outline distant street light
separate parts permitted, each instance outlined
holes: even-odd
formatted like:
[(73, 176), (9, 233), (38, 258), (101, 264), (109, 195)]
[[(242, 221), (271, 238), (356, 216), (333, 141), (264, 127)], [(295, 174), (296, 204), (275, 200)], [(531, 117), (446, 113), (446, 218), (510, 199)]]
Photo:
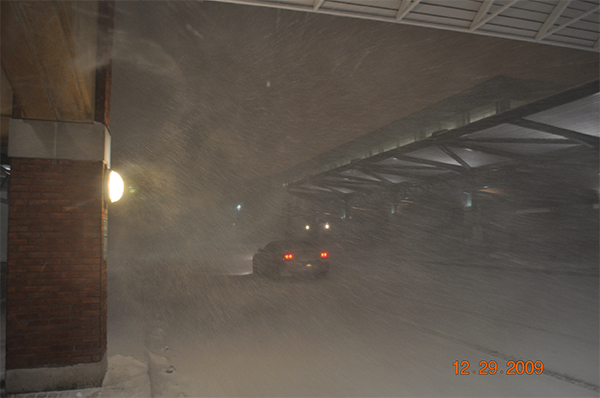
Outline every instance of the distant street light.
[(240, 211), (241, 211), (242, 206), (239, 204), (237, 206), (237, 210)]

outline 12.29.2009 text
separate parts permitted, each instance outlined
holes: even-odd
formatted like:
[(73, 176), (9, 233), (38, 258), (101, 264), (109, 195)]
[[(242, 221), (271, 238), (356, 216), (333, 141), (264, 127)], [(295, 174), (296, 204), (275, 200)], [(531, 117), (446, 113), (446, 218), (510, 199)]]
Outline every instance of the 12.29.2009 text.
[(469, 361), (464, 360), (459, 363), (459, 361), (454, 361), (455, 371), (455, 375), (469, 375), (473, 374), (482, 375), (493, 375), (497, 374), (516, 375), (524, 375), (522, 374), (530, 375), (535, 374), (540, 376), (543, 372), (544, 366), (542, 361), (515, 361), (511, 360), (506, 363), (506, 370), (499, 370), (498, 365), (496, 361), (485, 361), (483, 360), (479, 362), (479, 370), (470, 370), (470, 365)]

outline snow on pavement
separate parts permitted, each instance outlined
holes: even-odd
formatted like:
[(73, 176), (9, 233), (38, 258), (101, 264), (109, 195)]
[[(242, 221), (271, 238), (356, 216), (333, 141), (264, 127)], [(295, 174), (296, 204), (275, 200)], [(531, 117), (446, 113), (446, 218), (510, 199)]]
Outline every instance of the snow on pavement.
[[(169, 363), (177, 377), (168, 376), (178, 385), (163, 385), (164, 397), (177, 390), (189, 396), (598, 396), (599, 375), (598, 354), (598, 274), (593, 272), (569, 272), (568, 264), (512, 266), (488, 262), (456, 263), (400, 256), (392, 251), (372, 253), (332, 253), (337, 260), (327, 278), (318, 281), (296, 280), (277, 282), (254, 275), (227, 276), (210, 274), (198, 263), (131, 263), (119, 280), (128, 279), (127, 306), (137, 306), (143, 319), (130, 329), (164, 330), (164, 342), (170, 349)], [(470, 361), (470, 372), (480, 369), (479, 361), (496, 361), (503, 374), (456, 376), (453, 361)], [(543, 361), (544, 375), (505, 375), (509, 360)], [(118, 334), (109, 323), (110, 345), (120, 346)], [(116, 325), (122, 326), (138, 322), (124, 316)]]

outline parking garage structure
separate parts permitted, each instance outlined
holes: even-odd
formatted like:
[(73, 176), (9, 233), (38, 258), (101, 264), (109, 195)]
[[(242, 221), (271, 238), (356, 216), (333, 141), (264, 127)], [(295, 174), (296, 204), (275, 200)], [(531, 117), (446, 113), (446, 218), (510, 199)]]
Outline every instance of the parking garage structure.
[(524, 82), (498, 77), (382, 128), (332, 151), (327, 152), (282, 175), (289, 197), (284, 228), (298, 232), (305, 223), (331, 224), (326, 236), (370, 246), (380, 241), (390, 242), (407, 250), (425, 246), (438, 248), (442, 254), (449, 255), (462, 249), (479, 250), (487, 254), (499, 252), (524, 253), (566, 260), (573, 264), (597, 262), (598, 222), (598, 152), (600, 95), (598, 80), (551, 96), (552, 88), (538, 82)]

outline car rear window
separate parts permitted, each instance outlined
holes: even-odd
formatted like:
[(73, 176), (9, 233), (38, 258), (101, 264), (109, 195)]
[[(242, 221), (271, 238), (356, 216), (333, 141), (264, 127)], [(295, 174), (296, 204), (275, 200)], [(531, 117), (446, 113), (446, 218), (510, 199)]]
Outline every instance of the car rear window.
[(276, 242), (271, 242), (265, 246), (265, 250), (272, 251), (281, 250), (285, 251), (300, 250), (304, 250), (315, 249), (315, 247), (312, 243), (304, 241), (278, 241)]

